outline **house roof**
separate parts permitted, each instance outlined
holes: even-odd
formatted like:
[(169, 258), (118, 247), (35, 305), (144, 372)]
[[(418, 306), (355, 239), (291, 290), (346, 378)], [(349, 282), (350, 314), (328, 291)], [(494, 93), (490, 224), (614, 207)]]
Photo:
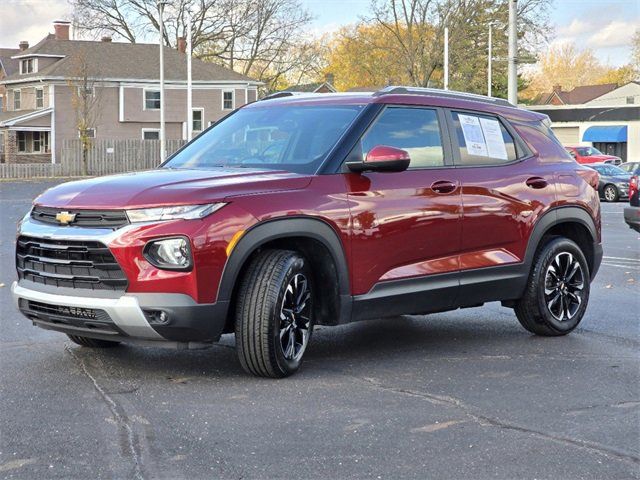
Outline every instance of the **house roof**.
[(13, 56), (19, 53), (20, 49), (0, 48), (0, 69), (4, 70), (6, 77), (18, 72), (19, 61), (11, 58)]
[[(13, 57), (35, 56), (64, 57), (31, 74), (21, 75), (16, 72), (3, 80), (6, 82), (45, 77), (60, 77), (65, 78), (77, 76), (81, 65), (85, 63), (84, 58), (90, 59), (86, 63), (89, 76), (96, 78), (136, 80), (157, 80), (159, 76), (159, 48), (157, 44), (125, 43), (96, 41), (58, 40), (53, 35), (49, 35), (26, 51), (20, 51)], [(193, 58), (192, 75), (194, 81), (230, 81), (259, 83), (254, 80), (225, 67)], [(185, 81), (187, 76), (187, 58), (185, 54), (168, 47), (164, 47), (165, 77), (166, 81)]]
[(545, 93), (540, 96), (537, 103), (545, 105), (550, 103), (555, 95), (562, 103), (568, 105), (576, 105), (585, 103), (616, 89), (619, 86), (615, 83), (610, 83), (608, 84), (579, 86), (569, 91), (555, 90), (549, 93)]
[(311, 93), (315, 92), (321, 88), (321, 87), (325, 86), (332, 92), (337, 92), (336, 88), (331, 84), (325, 81), (321, 82), (317, 82), (292, 86), (286, 89), (282, 90), (282, 92), (302, 92), (307, 93), (305, 92)]
[(52, 108), (48, 108), (46, 109), (26, 110), (12, 111), (8, 111), (0, 112), (0, 127), (4, 127), (11, 126), (18, 124), (22, 122), (48, 115), (52, 112)]

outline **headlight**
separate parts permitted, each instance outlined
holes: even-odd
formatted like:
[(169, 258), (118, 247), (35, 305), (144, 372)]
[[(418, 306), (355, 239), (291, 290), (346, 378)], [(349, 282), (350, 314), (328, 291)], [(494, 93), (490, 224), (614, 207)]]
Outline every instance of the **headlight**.
[(179, 219), (201, 219), (213, 213), (223, 207), (226, 203), (214, 203), (202, 205), (188, 205), (152, 208), (127, 210), (127, 215), (131, 223), (154, 221), (163, 221)]
[(192, 267), (192, 258), (189, 240), (185, 237), (174, 237), (149, 241), (144, 249), (144, 256), (151, 264), (160, 269), (177, 270), (190, 270)]

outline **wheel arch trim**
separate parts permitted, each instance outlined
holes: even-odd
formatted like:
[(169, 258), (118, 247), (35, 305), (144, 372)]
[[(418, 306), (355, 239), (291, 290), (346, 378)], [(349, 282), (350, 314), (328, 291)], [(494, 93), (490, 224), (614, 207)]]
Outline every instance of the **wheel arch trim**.
[[(598, 238), (599, 238), (597, 228), (594, 220), (587, 210), (581, 207), (573, 206), (564, 206), (554, 208), (548, 211), (539, 218), (535, 224), (528, 242), (524, 260), (524, 264), (528, 267), (532, 265), (534, 256), (544, 235), (555, 226), (566, 223), (578, 223), (587, 229), (594, 244), (599, 243)], [(594, 258), (595, 267), (593, 273), (594, 277), (599, 265), (599, 258)]]
[(322, 219), (308, 216), (291, 217), (270, 219), (255, 224), (244, 233), (231, 252), (225, 265), (218, 288), (216, 301), (230, 301), (241, 270), (252, 253), (261, 246), (273, 240), (297, 237), (306, 237), (320, 242), (332, 255), (338, 277), (338, 289), (341, 296), (346, 296), (350, 295), (348, 266), (343, 244), (334, 228)]

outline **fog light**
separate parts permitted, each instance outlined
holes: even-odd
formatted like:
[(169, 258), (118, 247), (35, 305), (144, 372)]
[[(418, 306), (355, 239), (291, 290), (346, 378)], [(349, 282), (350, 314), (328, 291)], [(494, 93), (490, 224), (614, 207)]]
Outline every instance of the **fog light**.
[(145, 316), (148, 322), (153, 325), (165, 325), (169, 323), (169, 316), (167, 312), (160, 310), (143, 310)]
[(144, 250), (144, 256), (150, 263), (160, 269), (177, 270), (190, 270), (192, 267), (192, 259), (189, 241), (184, 237), (174, 237), (150, 241), (146, 246)]

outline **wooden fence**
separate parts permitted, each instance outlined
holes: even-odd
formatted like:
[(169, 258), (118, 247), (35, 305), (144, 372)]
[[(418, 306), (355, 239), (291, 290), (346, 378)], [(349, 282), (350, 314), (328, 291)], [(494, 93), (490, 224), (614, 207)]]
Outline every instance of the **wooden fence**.
[[(92, 143), (87, 153), (87, 175), (95, 176), (152, 169), (158, 166), (160, 162), (160, 140), (112, 140), (96, 139)], [(82, 145), (79, 139), (63, 140), (60, 163), (54, 164), (0, 164), (0, 179), (25, 179), (55, 177), (70, 177), (83, 175)], [(171, 154), (180, 148), (185, 142), (181, 140), (167, 140), (167, 153)]]

